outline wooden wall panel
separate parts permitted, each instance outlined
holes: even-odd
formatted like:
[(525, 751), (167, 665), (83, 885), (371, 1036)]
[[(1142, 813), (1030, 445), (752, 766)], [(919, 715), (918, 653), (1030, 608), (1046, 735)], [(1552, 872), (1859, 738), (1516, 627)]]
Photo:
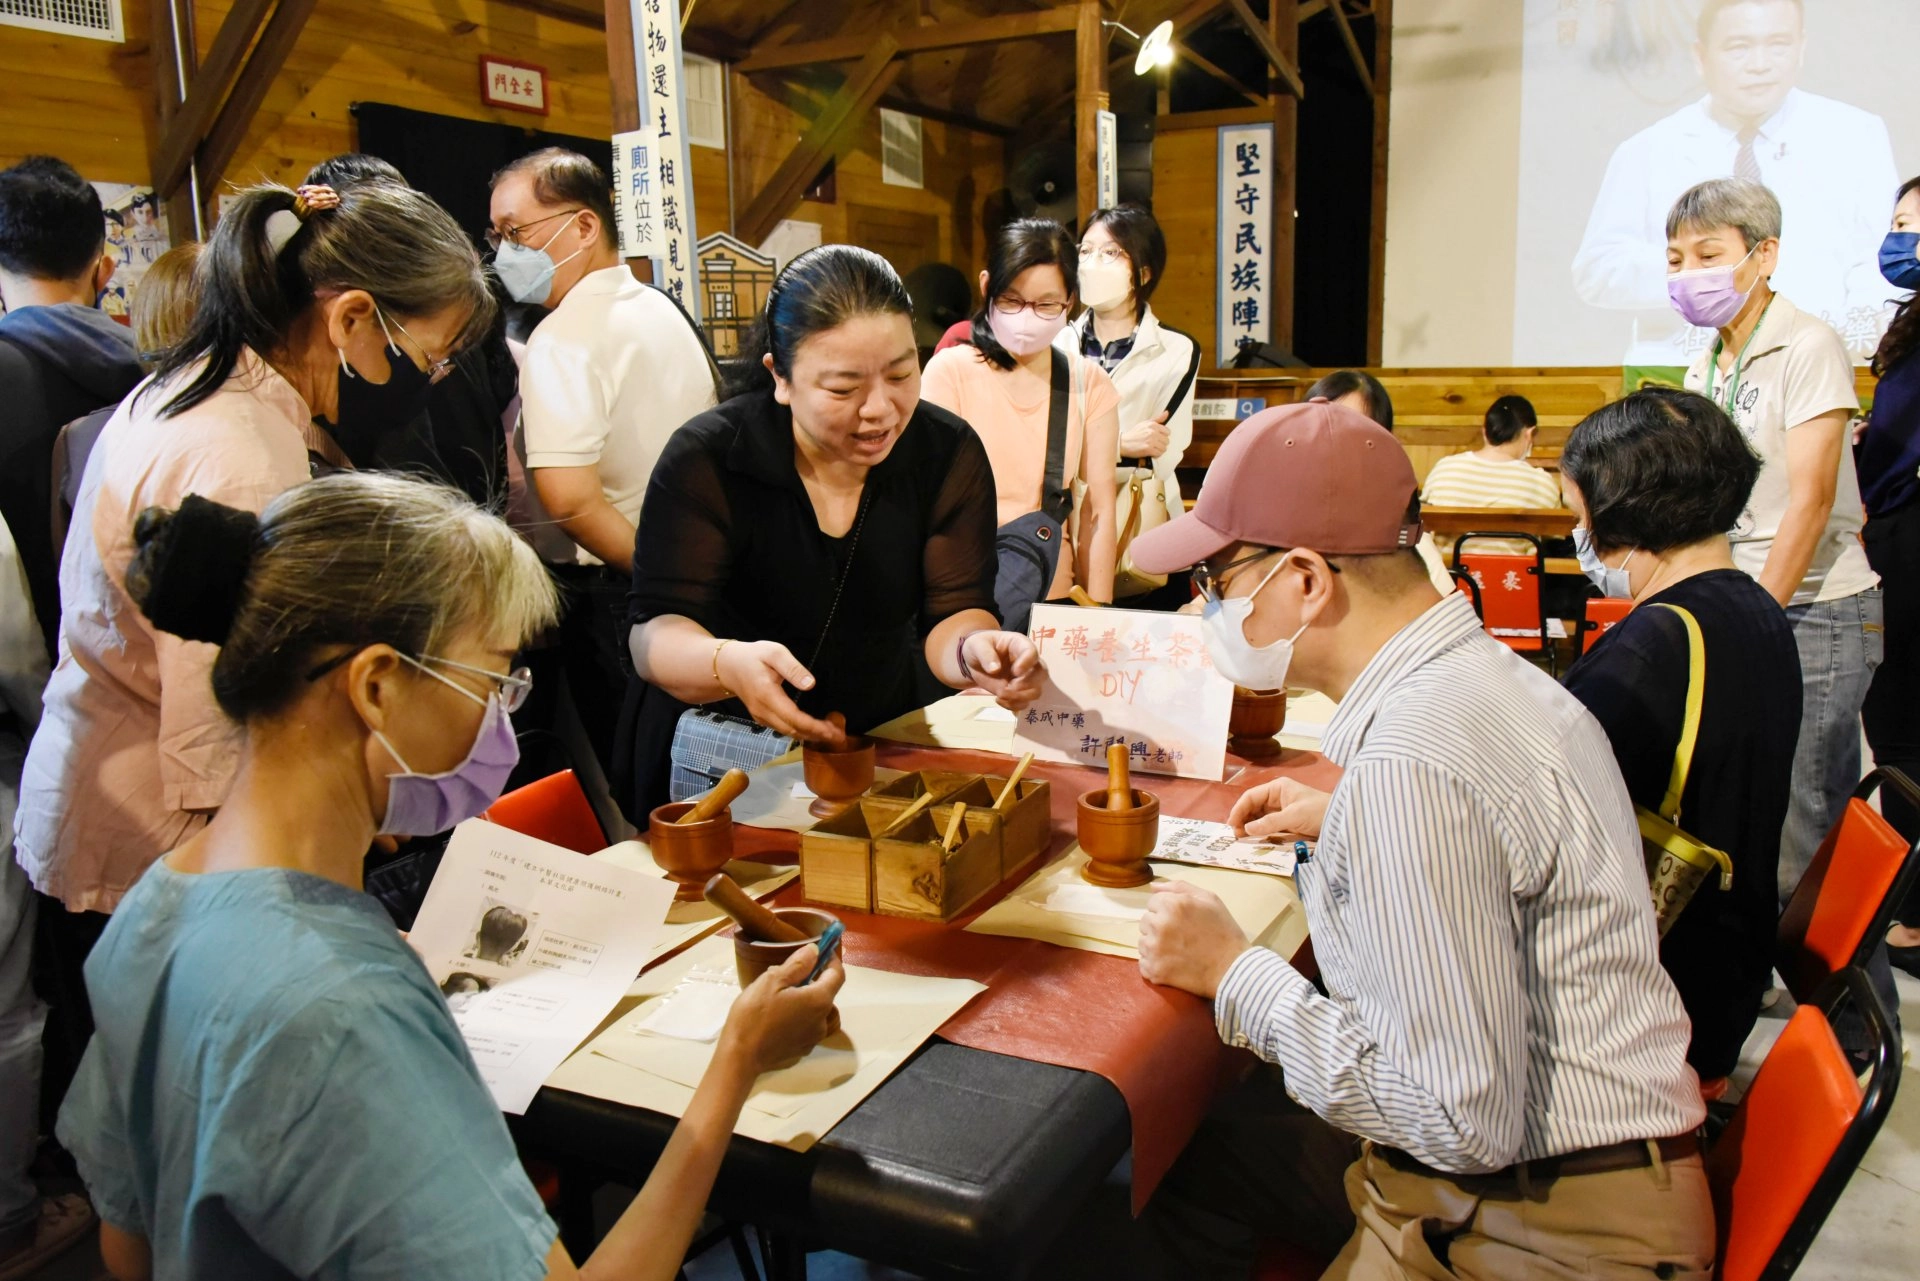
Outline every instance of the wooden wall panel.
[(0, 100), (0, 166), (12, 165), (28, 154), (47, 153), (61, 156), (92, 180), (139, 183), (147, 182), (154, 113), (149, 46), (149, 0), (124, 0), (123, 24), (129, 38), (123, 45), (12, 27), (0, 28), (0, 75), (9, 90)]
[(1216, 261), (1217, 134), (1215, 129), (1167, 129), (1167, 117), (1161, 117), (1153, 146), (1154, 211), (1166, 237), (1169, 252), (1166, 279), (1151, 300), (1155, 312), (1163, 321), (1194, 336), (1202, 345), (1202, 369), (1212, 369), (1218, 353), (1215, 306)]

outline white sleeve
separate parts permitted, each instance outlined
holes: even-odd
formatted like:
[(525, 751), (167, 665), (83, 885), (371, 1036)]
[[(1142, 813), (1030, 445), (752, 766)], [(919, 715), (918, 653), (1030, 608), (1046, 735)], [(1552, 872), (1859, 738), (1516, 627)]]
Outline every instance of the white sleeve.
[(1633, 310), (1667, 306), (1665, 244), (1647, 239), (1650, 218), (1647, 174), (1650, 160), (1641, 135), (1623, 142), (1611, 157), (1572, 268), (1574, 287), (1582, 300), (1596, 307)]
[(611, 428), (608, 390), (589, 349), (577, 344), (553, 341), (541, 342), (538, 333), (528, 344), (520, 375), (523, 428), (528, 468), (585, 466), (598, 463)]

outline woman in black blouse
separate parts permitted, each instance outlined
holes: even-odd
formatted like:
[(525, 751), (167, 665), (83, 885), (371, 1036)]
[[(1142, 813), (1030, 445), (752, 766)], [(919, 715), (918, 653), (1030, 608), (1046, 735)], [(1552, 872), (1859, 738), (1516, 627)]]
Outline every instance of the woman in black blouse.
[(1710, 876), (1661, 941), (1661, 957), (1693, 1022), (1689, 1060), (1710, 1090), (1732, 1071), (1769, 987), (1777, 916), (1776, 875), (1801, 705), (1800, 667), (1792, 630), (1776, 601), (1733, 562), (1727, 533), (1743, 511), (1761, 466), (1739, 430), (1713, 402), (1695, 393), (1652, 388), (1607, 405), (1572, 431), (1559, 461), (1565, 497), (1580, 521), (1575, 540), (1592, 548), (1583, 558), (1603, 594), (1632, 599), (1633, 612), (1600, 638), (1566, 675), (1566, 687), (1602, 724), (1634, 804), (1656, 812), (1664, 799), (1681, 735), (1689, 681), (1689, 646), (1684, 623), (1666, 604), (1691, 612), (1702, 631), (1705, 672), (1701, 716), (1678, 819), (1682, 830), (1729, 855), (1734, 869), (1729, 891)]
[(985, 689), (1010, 708), (1021, 709), (1040, 692), (1041, 664), (1029, 638), (1001, 630), (994, 614), (995, 498), (990, 464), (980, 441), (962, 420), (921, 400), (909, 295), (886, 260), (853, 246), (829, 245), (802, 254), (779, 275), (747, 352), (764, 352), (762, 383), (689, 422), (671, 438), (652, 476), (639, 522), (634, 565), (632, 655), (643, 684), (631, 739), (634, 793), (639, 813), (667, 800), (669, 751), (677, 719), (692, 704), (712, 705), (803, 741), (836, 741), (841, 733), (823, 718), (839, 711), (852, 731), (863, 731), (915, 708), (917, 657), (948, 687)]

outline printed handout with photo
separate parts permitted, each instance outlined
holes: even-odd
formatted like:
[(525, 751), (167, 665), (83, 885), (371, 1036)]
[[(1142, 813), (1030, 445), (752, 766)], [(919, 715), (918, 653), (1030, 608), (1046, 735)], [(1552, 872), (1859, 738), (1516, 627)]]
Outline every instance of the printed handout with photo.
[(663, 878), (585, 856), (476, 818), (456, 827), (408, 938), (439, 987), (485, 1082), (504, 1111), (521, 1113), (550, 1073), (609, 1013), (640, 972), (663, 929), (675, 887)]
[(1920, 171), (1920, 79), (1910, 71), (1911, 41), (1894, 35), (1915, 30), (1915, 0), (1524, 0), (1514, 364), (1684, 366), (1713, 341), (1712, 332), (1686, 326), (1667, 303), (1665, 217), (1676, 198), (1709, 177), (1746, 176), (1762, 181), (1779, 197), (1784, 215), (1776, 289), (1838, 329), (1859, 361), (1871, 355), (1899, 294), (1879, 275), (1877, 255), (1900, 182)]

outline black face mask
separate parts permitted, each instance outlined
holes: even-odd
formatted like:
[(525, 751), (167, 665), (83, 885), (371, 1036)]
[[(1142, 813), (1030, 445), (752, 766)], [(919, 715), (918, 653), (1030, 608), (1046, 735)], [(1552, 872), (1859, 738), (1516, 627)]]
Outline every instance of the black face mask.
[(386, 383), (373, 383), (352, 368), (341, 350), (335, 419), (327, 427), (350, 461), (359, 469), (371, 465), (379, 445), (391, 435), (411, 423), (425, 412), (432, 381), (428, 372), (420, 370), (388, 333), (386, 352), (390, 372)]

